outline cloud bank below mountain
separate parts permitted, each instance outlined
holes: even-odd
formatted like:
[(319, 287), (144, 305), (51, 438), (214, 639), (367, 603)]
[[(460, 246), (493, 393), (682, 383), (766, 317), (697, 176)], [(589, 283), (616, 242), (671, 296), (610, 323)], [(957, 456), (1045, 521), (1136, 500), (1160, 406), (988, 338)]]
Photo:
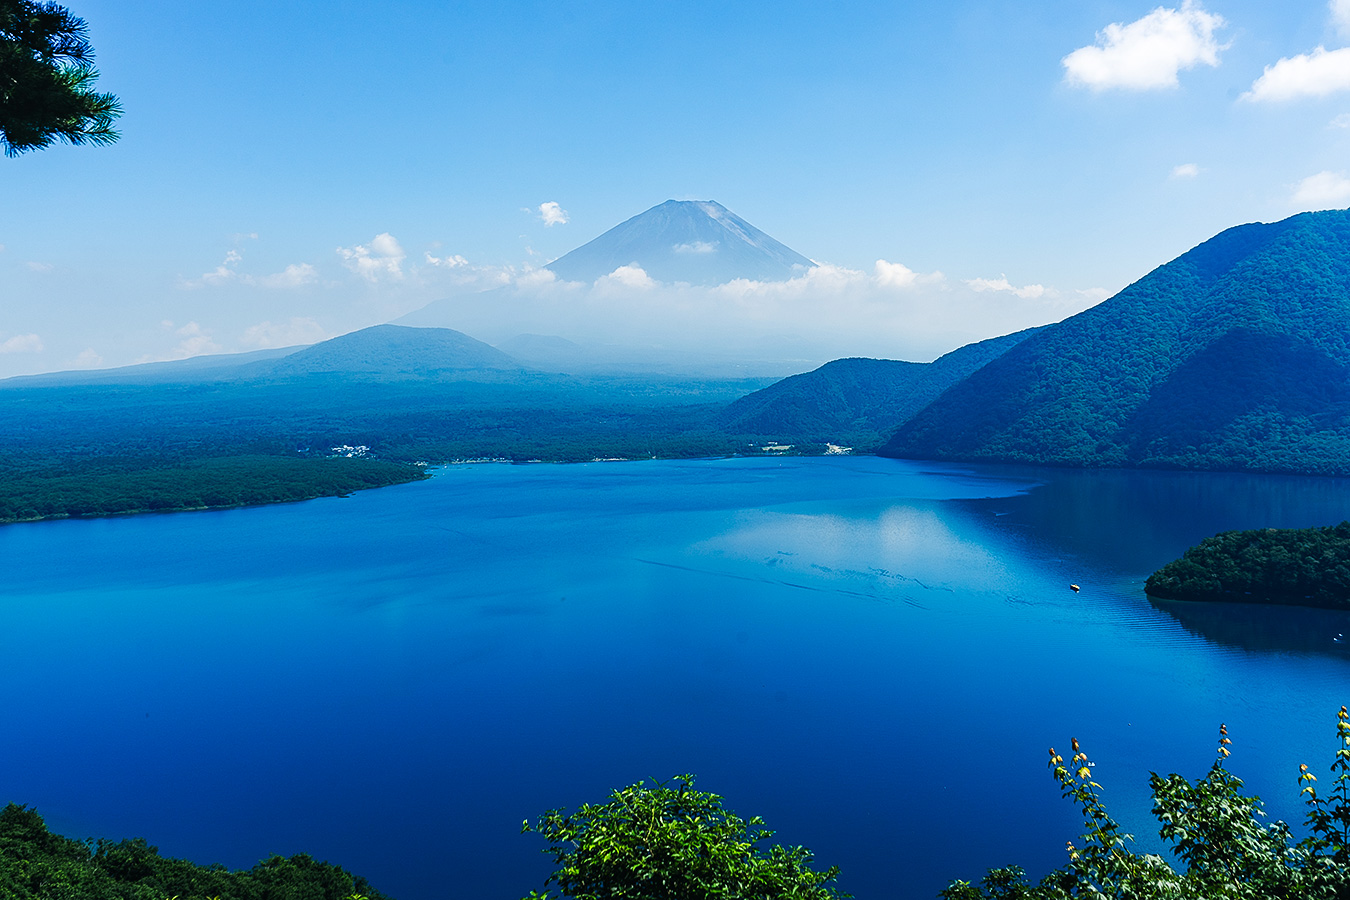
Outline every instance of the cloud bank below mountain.
[(494, 343), (523, 333), (556, 335), (576, 342), (646, 347), (689, 355), (691, 361), (713, 357), (812, 362), (853, 355), (926, 361), (965, 343), (1058, 320), (1100, 300), (1101, 291), (1060, 291), (1053, 288), (994, 290), (1007, 278), (954, 280), (937, 271), (924, 273), (899, 263), (879, 259), (870, 271), (820, 263), (793, 278), (770, 282), (741, 278), (710, 286), (661, 282), (636, 265), (624, 265), (590, 283), (563, 280), (546, 268), (506, 274), (496, 270), (460, 271), (457, 291), (396, 321), (400, 324), (452, 327)]

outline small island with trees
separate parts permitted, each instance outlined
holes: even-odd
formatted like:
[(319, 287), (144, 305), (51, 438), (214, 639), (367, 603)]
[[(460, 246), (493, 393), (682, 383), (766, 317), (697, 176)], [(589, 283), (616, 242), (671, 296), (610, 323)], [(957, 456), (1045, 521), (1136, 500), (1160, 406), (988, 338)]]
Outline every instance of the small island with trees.
[(1350, 521), (1338, 525), (1300, 529), (1264, 529), (1222, 532), (1187, 550), (1181, 558), (1158, 569), (1146, 580), (1145, 591), (1152, 597), (1171, 600), (1259, 603), (1350, 610)]

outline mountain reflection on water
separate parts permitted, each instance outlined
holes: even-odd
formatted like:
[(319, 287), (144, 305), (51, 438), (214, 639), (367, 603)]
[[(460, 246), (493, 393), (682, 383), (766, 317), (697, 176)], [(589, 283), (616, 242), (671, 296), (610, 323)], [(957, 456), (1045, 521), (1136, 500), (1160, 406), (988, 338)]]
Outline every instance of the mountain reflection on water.
[(1350, 659), (1350, 612), (1307, 608), (1237, 603), (1202, 603), (1149, 598), (1152, 605), (1174, 617), (1190, 632), (1221, 645), (1255, 651), (1288, 651), (1330, 654)]
[[(1117, 573), (1123, 590), (1143, 597), (1143, 581), (1156, 569), (1178, 557), (1183, 550), (1221, 531), (1334, 525), (1350, 517), (1350, 479), (1232, 473), (1053, 469), (1013, 466), (981, 466), (981, 473), (1037, 482), (1028, 492), (1005, 498), (965, 501), (977, 513), (1001, 518), (1000, 526), (1025, 529), (1044, 548), (1095, 571)], [(1151, 606), (1178, 620), (1188, 632), (1227, 647), (1249, 650), (1306, 652), (1350, 657), (1350, 612), (1244, 603), (1198, 603), (1147, 598)]]

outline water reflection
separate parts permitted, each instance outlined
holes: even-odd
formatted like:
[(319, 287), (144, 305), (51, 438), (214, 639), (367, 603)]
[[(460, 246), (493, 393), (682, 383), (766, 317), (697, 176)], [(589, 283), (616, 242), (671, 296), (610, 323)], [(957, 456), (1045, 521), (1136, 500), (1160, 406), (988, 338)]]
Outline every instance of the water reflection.
[(1224, 646), (1253, 651), (1288, 651), (1327, 654), (1350, 659), (1350, 612), (1257, 604), (1174, 601), (1149, 598), (1150, 604), (1175, 618), (1187, 631)]
[(965, 508), (1002, 528), (1021, 529), (1027, 540), (1049, 556), (1076, 558), (1081, 565), (1115, 575), (1123, 593), (1170, 615), (1189, 632), (1224, 646), (1247, 650), (1300, 652), (1350, 657), (1350, 612), (1251, 604), (1163, 601), (1145, 597), (1142, 585), (1149, 574), (1205, 538), (1222, 531), (1270, 527), (1295, 528), (1335, 524), (1345, 519), (1350, 508), (1350, 479), (1232, 473), (1167, 472), (1126, 470), (1079, 470), (981, 466), (981, 472), (1034, 480), (1040, 485), (1023, 495), (965, 502)]
[(1025, 494), (999, 499), (970, 501), (970, 505), (1012, 517), (1005, 523), (1031, 526), (1039, 537), (1073, 554), (1122, 573), (1146, 575), (1201, 540), (1223, 530), (1272, 527), (1289, 528), (1337, 524), (1346, 518), (1350, 505), (1350, 479), (1232, 473), (1169, 472), (1126, 470), (1083, 470), (981, 466), (981, 472), (1037, 481), (1041, 486)]

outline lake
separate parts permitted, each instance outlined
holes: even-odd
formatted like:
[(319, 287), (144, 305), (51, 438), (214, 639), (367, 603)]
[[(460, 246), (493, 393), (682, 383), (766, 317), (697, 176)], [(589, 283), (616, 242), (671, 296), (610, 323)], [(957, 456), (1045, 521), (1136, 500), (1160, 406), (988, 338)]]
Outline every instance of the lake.
[(165, 854), (245, 868), (271, 853), (308, 852), (364, 875), (398, 900), (515, 898), (541, 886), (550, 865), (538, 836), (518, 834), (523, 818), (604, 798), (611, 787), (689, 772), (742, 815), (763, 815), (781, 842), (812, 847), (818, 864), (842, 866), (841, 888), (864, 898), (930, 898), (952, 878), (978, 879), (987, 867), (1017, 862), (1037, 876), (1064, 862), (1064, 843), (1083, 829), (1046, 770), (1047, 749), (1081, 739), (1116, 817), (1155, 849), (1146, 780), (1149, 770), (1199, 776), (1210, 766), (1221, 721), (1235, 740), (1230, 766), (1276, 817), (1302, 822), (1295, 781), (1299, 762), (1324, 771), (1335, 751), (1335, 713), (1350, 697), (1350, 616), (1313, 610), (1150, 603), (1141, 590), (1145, 576), (1202, 538), (1229, 528), (1336, 524), (1350, 512), (1350, 480), (946, 465), (859, 457), (451, 466), (426, 482), (292, 505), (218, 512), (35, 524), (0, 528), (5, 590), (0, 599), (1, 798), (37, 807), (53, 829), (77, 838), (145, 836)]

